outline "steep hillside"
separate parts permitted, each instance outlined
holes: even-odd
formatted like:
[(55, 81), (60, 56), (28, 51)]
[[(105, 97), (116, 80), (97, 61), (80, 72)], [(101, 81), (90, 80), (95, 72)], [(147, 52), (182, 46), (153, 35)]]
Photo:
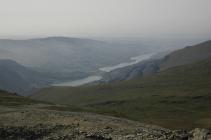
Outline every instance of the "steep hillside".
[(203, 61), (187, 65), (175, 67), (158, 73), (154, 75), (113, 84), (105, 84), (94, 86), (85, 86), (72, 88), (70, 87), (52, 87), (44, 89), (35, 94), (32, 98), (57, 103), (74, 105), (90, 109), (91, 111), (129, 118), (138, 121), (156, 124), (167, 127), (174, 128), (206, 127), (211, 127), (211, 113), (210, 109), (211, 105), (211, 66), (211, 60), (210, 58)]
[(211, 57), (211, 41), (206, 41), (208, 42), (204, 42), (197, 45), (186, 47), (182, 49), (175, 51), (165, 55), (161, 55), (160, 57), (154, 57), (150, 60), (145, 61), (134, 65), (114, 70), (110, 72), (105, 74), (100, 82), (102, 83), (106, 83), (119, 81), (131, 79), (138, 77), (156, 73), (156, 72), (164, 70), (173, 67), (192, 63), (201, 61), (210, 57)]
[(27, 95), (34, 90), (38, 89), (39, 88), (47, 86), (50, 81), (50, 79), (45, 78), (40, 74), (39, 73), (34, 71), (19, 64), (14, 61), (10, 60), (0, 60), (0, 89), (3, 89), (9, 91), (18, 93), (23, 95)]
[(131, 66), (123, 67), (125, 68), (120, 68), (104, 74), (103, 75), (101, 80), (96, 82), (97, 83), (108, 83), (121, 81), (125, 80), (129, 80), (138, 77), (142, 77), (147, 76), (153, 74), (154, 74), (159, 71), (159, 67), (158, 62), (159, 64), (160, 60), (155, 60), (151, 59), (153, 60), (147, 60), (137, 64)]
[(199, 61), (203, 60), (207, 58), (211, 57), (211, 41), (208, 41), (192, 46), (185, 47), (185, 48), (171, 53), (165, 57), (160, 65), (160, 70), (163, 70), (172, 67), (181, 65), (188, 64)]

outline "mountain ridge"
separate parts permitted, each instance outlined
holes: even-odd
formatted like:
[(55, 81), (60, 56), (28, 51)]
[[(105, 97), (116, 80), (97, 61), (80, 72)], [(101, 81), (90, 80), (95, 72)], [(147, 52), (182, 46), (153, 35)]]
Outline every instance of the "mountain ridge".
[(48, 38), (43, 38), (23, 40), (10, 40), (6, 39), (4, 40), (0, 40), (0, 59), (8, 59), (13, 60), (17, 62), (22, 65), (32, 68), (33, 70), (48, 74), (48, 76), (51, 76), (59, 81), (72, 80), (83, 78), (94, 73), (98, 73), (100, 67), (116, 64), (126, 61), (131, 57), (151, 50), (146, 47), (139, 44), (123, 44), (113, 43), (95, 40), (89, 39), (76, 38), (60, 37), (46, 37)]

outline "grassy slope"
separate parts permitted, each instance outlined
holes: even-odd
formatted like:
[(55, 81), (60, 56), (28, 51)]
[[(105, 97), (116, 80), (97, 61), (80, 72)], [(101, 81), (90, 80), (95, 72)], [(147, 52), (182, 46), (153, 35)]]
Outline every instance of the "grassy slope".
[(161, 64), (160, 67), (161, 70), (166, 70), (164, 69), (170, 68), (176, 66), (187, 64), (193, 63), (199, 61), (201, 61), (210, 57), (211, 55), (211, 40), (192, 46), (186, 47), (182, 49), (175, 51), (166, 56), (164, 60)]
[(91, 111), (106, 114), (123, 117), (143, 122), (155, 124), (171, 128), (180, 128), (203, 127), (211, 127), (211, 59), (207, 59), (207, 60), (192, 64), (170, 68), (155, 75), (143, 78), (139, 78), (132, 80), (114, 84), (110, 84), (87, 87), (80, 87), (76, 88), (66, 87), (52, 87), (41, 90), (39, 93), (33, 96), (36, 99), (41, 99), (45, 101), (50, 101), (50, 102), (74, 105), (87, 108)]
[[(21, 96), (14, 94), (12, 94), (6, 91), (0, 90), (0, 107), (5, 108), (3, 107), (10, 108), (14, 108), (12, 109), (20, 108), (24, 109), (28, 105), (33, 105), (40, 104), (39, 108), (38, 106), (37, 108), (41, 109), (54, 110), (65, 111), (78, 112), (82, 112), (87, 111), (83, 109), (78, 107), (67, 105), (69, 106), (66, 106), (58, 105), (46, 102), (36, 100), (26, 97)], [(36, 106), (34, 106), (35, 108), (31, 107), (34, 109), (36, 108)], [(43, 106), (41, 106), (42, 103)]]
[(40, 101), (36, 101), (32, 99), (25, 97), (20, 96), (13, 94), (9, 93), (6, 91), (0, 90), (0, 105), (3, 106), (12, 107), (16, 107), (24, 105), (28, 105), (37, 103), (41, 103)]

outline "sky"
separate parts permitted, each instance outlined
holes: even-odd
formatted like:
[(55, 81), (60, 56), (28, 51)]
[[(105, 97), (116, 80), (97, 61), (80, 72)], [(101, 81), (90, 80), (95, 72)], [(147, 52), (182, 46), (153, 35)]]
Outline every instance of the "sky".
[(110, 38), (141, 38), (146, 37), (150, 38), (169, 37), (185, 37), (189, 36), (194, 37), (211, 37), (211, 0), (0, 0), (0, 38), (10, 38), (54, 36), (86, 37), (91, 38), (95, 37)]

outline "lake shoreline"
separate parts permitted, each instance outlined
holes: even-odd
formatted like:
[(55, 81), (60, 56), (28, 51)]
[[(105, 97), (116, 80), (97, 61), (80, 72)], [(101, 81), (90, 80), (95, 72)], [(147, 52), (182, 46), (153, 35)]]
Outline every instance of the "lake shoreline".
[[(99, 68), (99, 70), (105, 73), (110, 72), (117, 69), (133, 65), (141, 62), (148, 59), (152, 58), (156, 53), (147, 53), (149, 54), (144, 54), (129, 58), (131, 62), (125, 62), (112, 66), (105, 67)], [(81, 79), (70, 81), (58, 83), (52, 84), (52, 86), (70, 86), (74, 87), (83, 85), (94, 82), (98, 81), (102, 79), (102, 75), (92, 75)]]

